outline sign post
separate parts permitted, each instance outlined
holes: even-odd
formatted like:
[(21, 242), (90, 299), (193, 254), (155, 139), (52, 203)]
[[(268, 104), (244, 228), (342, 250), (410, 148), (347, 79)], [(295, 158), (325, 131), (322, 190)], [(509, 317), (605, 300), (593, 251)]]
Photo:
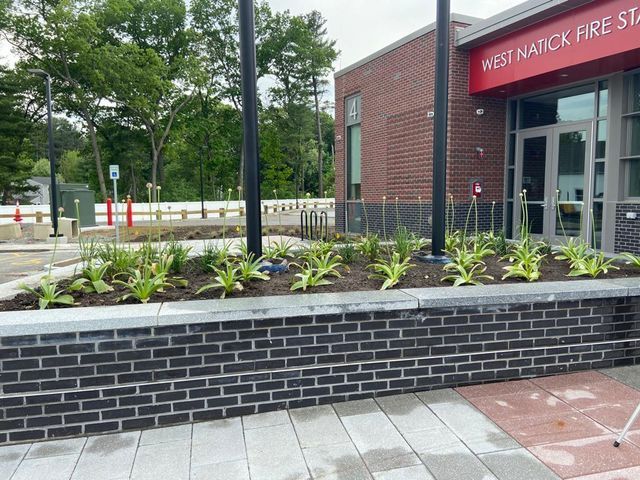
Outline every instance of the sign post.
[(116, 246), (119, 242), (119, 224), (118, 201), (117, 184), (117, 180), (119, 180), (119, 165), (109, 165), (109, 176), (113, 181), (114, 198), (115, 212), (115, 218)]

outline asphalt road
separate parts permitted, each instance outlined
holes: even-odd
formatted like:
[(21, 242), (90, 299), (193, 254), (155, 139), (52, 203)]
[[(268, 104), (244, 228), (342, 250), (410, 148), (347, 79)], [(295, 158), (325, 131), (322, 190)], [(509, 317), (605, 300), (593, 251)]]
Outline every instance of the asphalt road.
[[(41, 272), (46, 274), (45, 267), (52, 262), (52, 251), (16, 251), (14, 252), (0, 252), (0, 284), (21, 278)], [(78, 256), (76, 251), (60, 250), (55, 253), (54, 263), (76, 258)]]

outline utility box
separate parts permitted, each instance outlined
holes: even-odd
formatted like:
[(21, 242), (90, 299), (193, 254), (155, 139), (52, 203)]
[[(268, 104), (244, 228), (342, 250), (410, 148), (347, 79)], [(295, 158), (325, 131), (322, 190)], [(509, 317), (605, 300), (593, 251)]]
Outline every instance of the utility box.
[(96, 226), (95, 199), (95, 192), (88, 189), (88, 185), (84, 184), (58, 184), (58, 205), (64, 209), (63, 217), (72, 218), (76, 218), (77, 214), (75, 200), (79, 200), (78, 206), (79, 212), (79, 227), (85, 227)]

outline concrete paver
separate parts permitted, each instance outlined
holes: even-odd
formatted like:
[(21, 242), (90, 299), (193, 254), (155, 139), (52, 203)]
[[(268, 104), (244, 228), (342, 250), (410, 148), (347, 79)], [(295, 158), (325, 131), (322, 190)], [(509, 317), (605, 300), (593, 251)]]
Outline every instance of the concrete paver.
[[(402, 395), (328, 405), (135, 432), (0, 447), (0, 480), (153, 480), (157, 479), (186, 480), (559, 480), (637, 480), (640, 476), (640, 426), (635, 427), (619, 449), (612, 448), (615, 427), (625, 421), (633, 401), (617, 402), (619, 395), (636, 394), (615, 381), (615, 371), (606, 376), (595, 371), (550, 378)], [(620, 377), (632, 384), (636, 377), (629, 368)]]

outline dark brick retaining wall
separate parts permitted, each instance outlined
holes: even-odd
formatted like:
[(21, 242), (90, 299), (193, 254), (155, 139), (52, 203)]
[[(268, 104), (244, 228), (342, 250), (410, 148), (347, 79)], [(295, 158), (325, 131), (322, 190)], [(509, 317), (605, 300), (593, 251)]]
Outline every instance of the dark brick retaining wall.
[[(619, 203), (616, 207), (615, 234), (615, 253), (625, 252), (629, 252), (640, 255), (640, 203)], [(626, 213), (633, 212), (637, 214), (638, 218), (634, 220), (626, 219)]]
[(349, 314), (213, 322), (196, 324), (72, 333), (1, 337), (0, 442), (14, 442), (152, 427), (412, 391), (636, 363), (640, 357), (640, 296), (593, 300)]

